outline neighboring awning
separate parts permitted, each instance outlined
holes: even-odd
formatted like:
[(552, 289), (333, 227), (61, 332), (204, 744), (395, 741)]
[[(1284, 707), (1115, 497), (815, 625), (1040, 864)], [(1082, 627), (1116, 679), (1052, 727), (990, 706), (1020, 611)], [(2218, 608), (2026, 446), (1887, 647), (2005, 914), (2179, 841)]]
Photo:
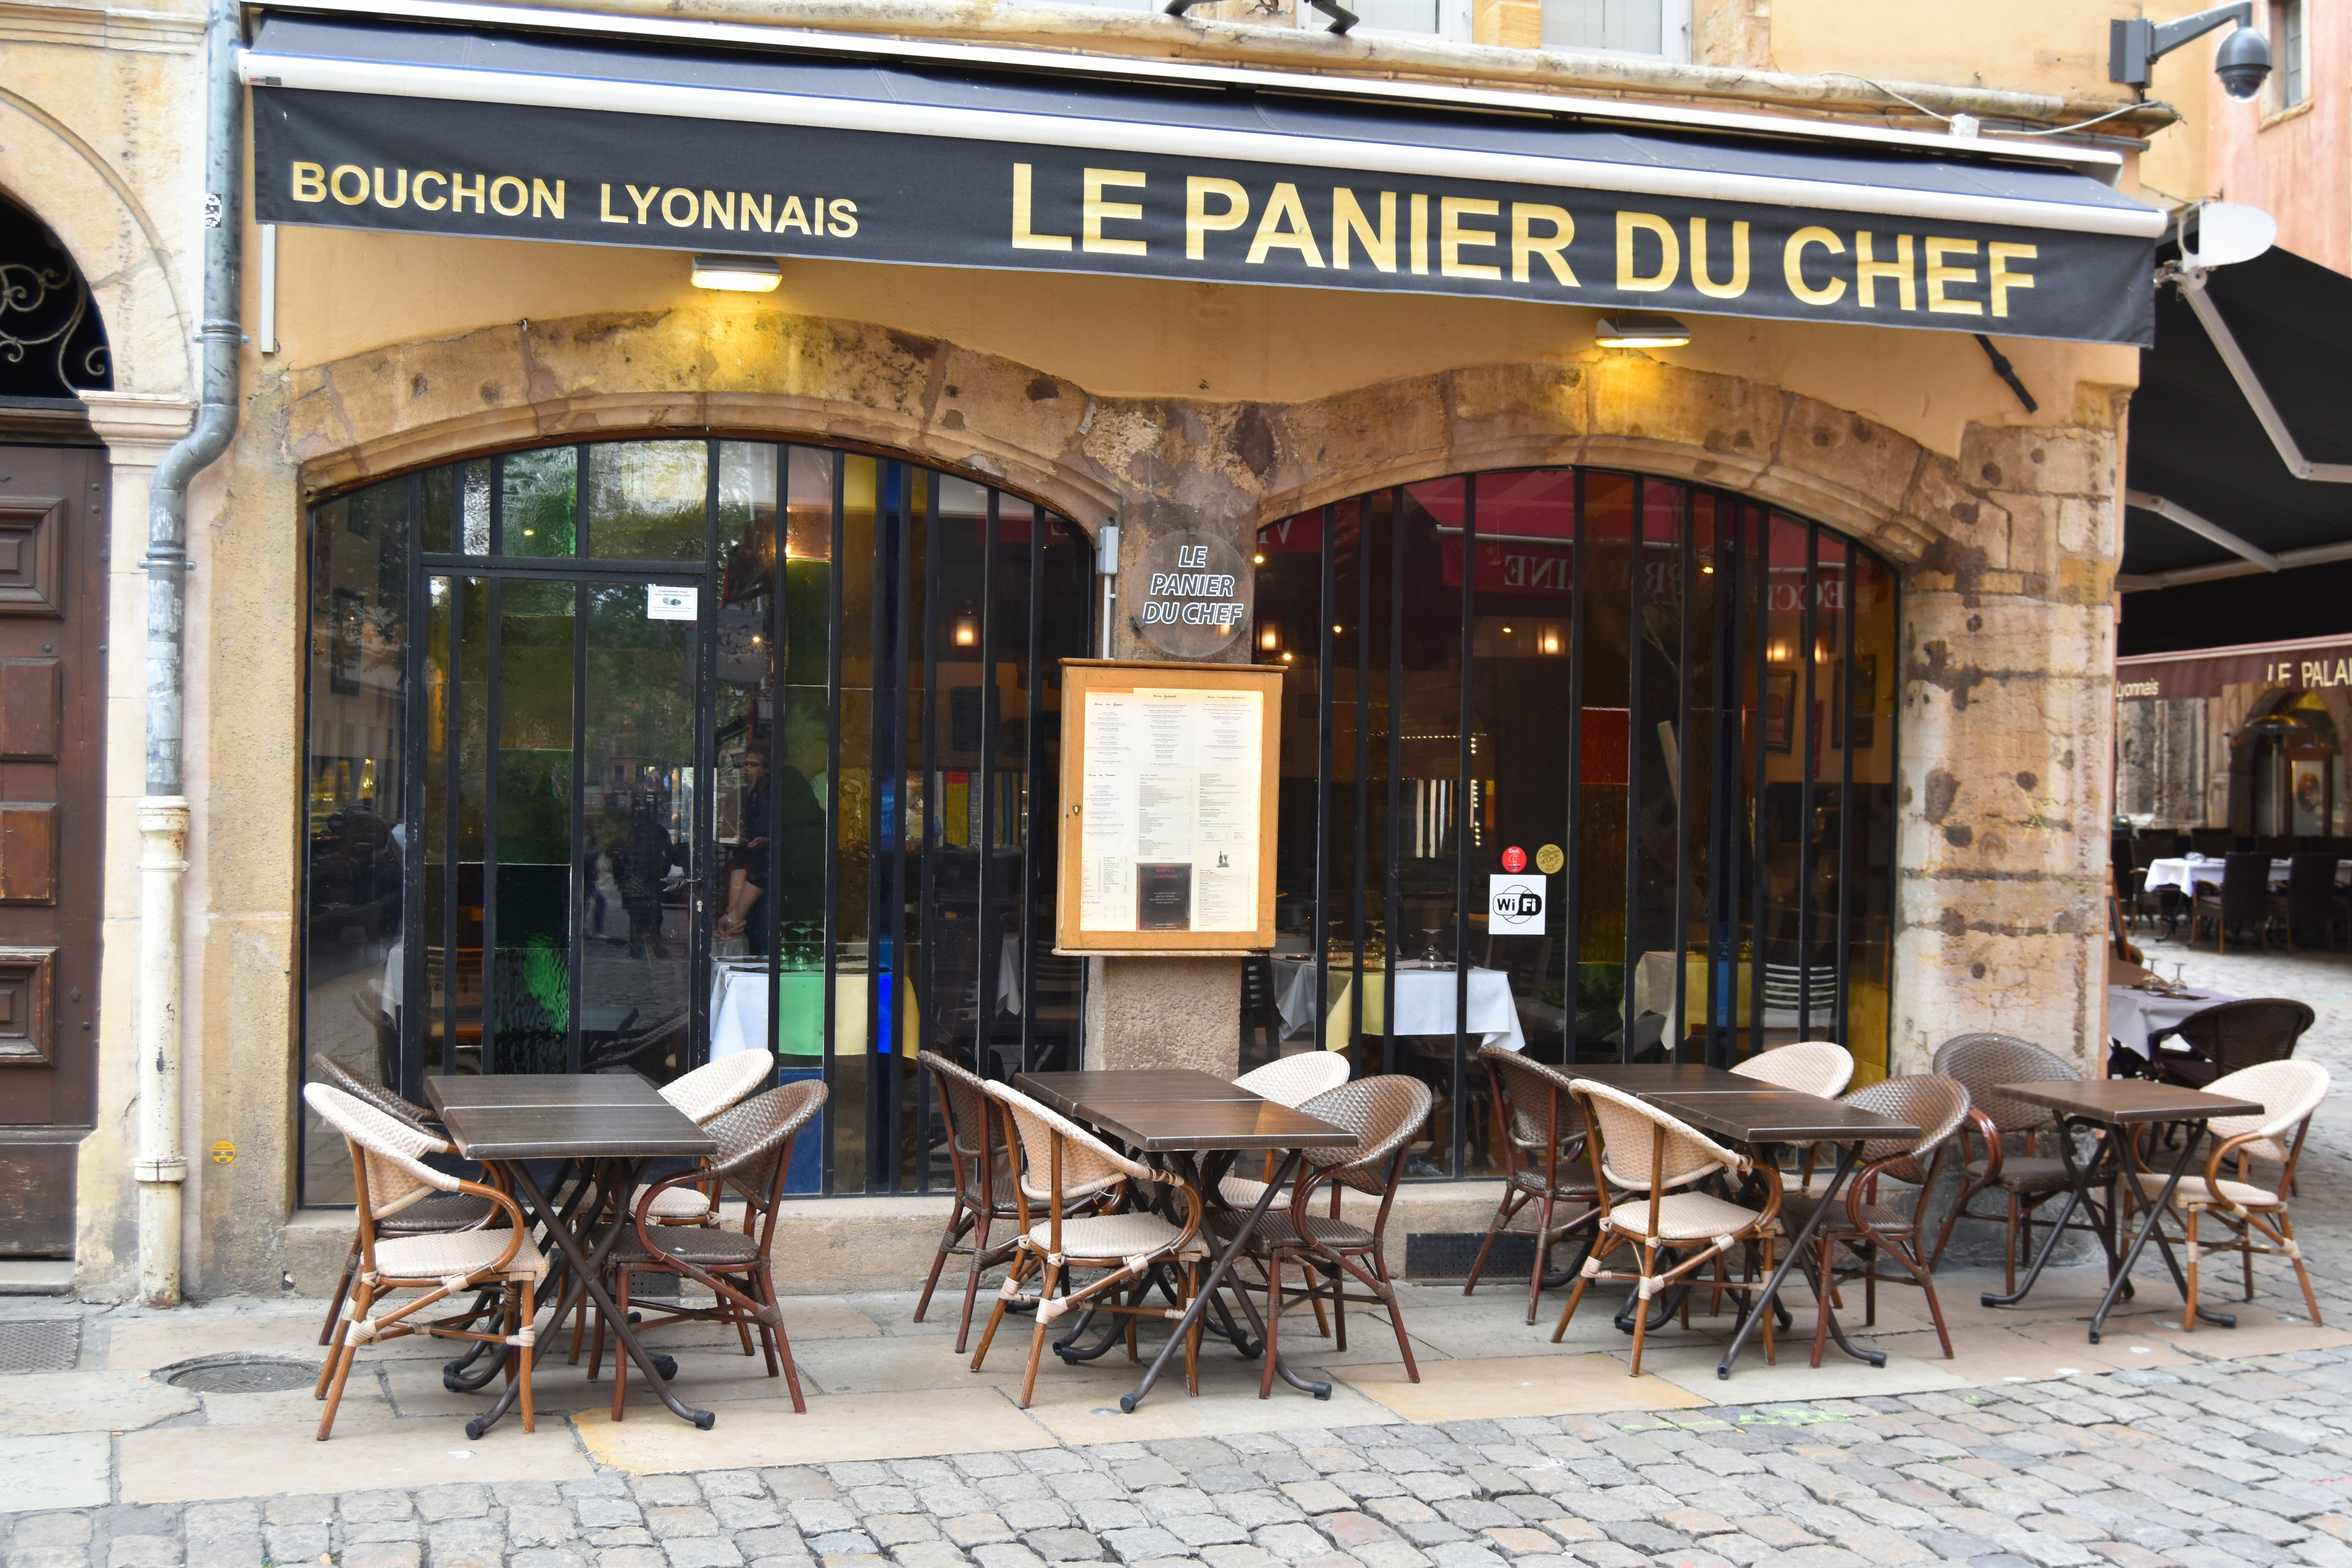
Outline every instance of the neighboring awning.
[(2112, 188), (2112, 154), (1691, 111), (1677, 120), (1641, 108), (1503, 93), (1400, 93), (1394, 84), (1097, 61), (1083, 74), (1069, 57), (906, 47), (902, 56), (777, 28), (614, 36), (624, 20), (444, 5), (440, 25), (363, 16), (267, 13), (242, 63), (254, 88), (257, 217), (269, 223), (921, 264), (1532, 299), (1559, 302), (2141, 343), (2150, 332), (2149, 276), (2162, 215)]
[[(2126, 467), (2127, 514), (2123, 568), (2127, 591), (2352, 558), (2352, 483), (2296, 476), (2220, 345), (2179, 289), (2168, 284), (2158, 290), (2156, 346), (2142, 356), (2141, 385), (2130, 406)], [(2318, 473), (2352, 461), (2352, 279), (2281, 249), (2210, 270), (2204, 275), (2204, 298), (2304, 460)]]
[(2352, 686), (2352, 639), (2336, 637), (2231, 647), (2117, 658), (2116, 663), (2116, 695), (2119, 700), (2173, 700), (2222, 697), (2227, 687), (2290, 685), (2315, 691)]

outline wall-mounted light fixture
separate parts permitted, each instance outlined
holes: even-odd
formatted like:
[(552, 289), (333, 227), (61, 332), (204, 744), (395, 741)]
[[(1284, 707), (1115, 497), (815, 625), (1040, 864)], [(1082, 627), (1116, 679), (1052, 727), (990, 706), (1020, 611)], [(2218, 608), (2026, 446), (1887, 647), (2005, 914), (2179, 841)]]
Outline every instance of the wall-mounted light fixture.
[(768, 292), (775, 290), (781, 284), (781, 264), (772, 258), (706, 254), (694, 257), (690, 279), (697, 288), (723, 291)]
[(1553, 626), (1546, 625), (1540, 634), (1539, 643), (1540, 652), (1546, 656), (1557, 656), (1563, 651), (1564, 642), (1559, 630)]
[(976, 616), (965, 611), (955, 616), (952, 624), (952, 639), (955, 647), (967, 648), (976, 647), (978, 640), (978, 621)]
[(1259, 620), (1257, 634), (1257, 647), (1260, 651), (1271, 653), (1281, 651), (1283, 644), (1282, 626), (1278, 618), (1265, 616)]
[(1600, 346), (1610, 348), (1681, 347), (1691, 342), (1691, 331), (1680, 320), (1667, 315), (1652, 313), (1635, 313), (1602, 318), (1596, 326), (1596, 341)]

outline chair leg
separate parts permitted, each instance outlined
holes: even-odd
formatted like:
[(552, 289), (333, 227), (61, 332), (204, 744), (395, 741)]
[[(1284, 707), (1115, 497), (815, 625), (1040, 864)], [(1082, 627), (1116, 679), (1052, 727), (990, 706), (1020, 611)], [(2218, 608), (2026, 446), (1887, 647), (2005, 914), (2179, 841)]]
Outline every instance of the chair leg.
[(2031, 1218), (2021, 1215), (2019, 1195), (2013, 1191), (2008, 1194), (2008, 1211), (2004, 1261), (2005, 1276), (2004, 1293), (2013, 1295), (2016, 1288), (2016, 1268), (2021, 1223), (2024, 1244), (2031, 1247)]
[(1630, 1376), (1639, 1377), (1652, 1296), (1640, 1287), (1647, 1285), (1654, 1272), (1656, 1248), (1650, 1244), (1636, 1244), (1640, 1258), (1640, 1284), (1636, 1288)]
[(971, 1263), (968, 1274), (959, 1324), (955, 1353), (961, 1354), (965, 1352), (986, 1254), (992, 1215), (983, 1211), (977, 1211), (974, 1218), (971, 1243)]
[[(623, 1422), (628, 1366), (628, 1357), (624, 1347), (615, 1343), (614, 1390), (610, 1418), (615, 1423)], [(627, 1323), (632, 1270), (625, 1264), (616, 1272), (616, 1288), (612, 1297), (619, 1318), (615, 1327), (616, 1340), (620, 1326)]]
[[(1381, 1295), (1391, 1320), (1409, 1381), (1416, 1384), (1420, 1381), (1417, 1367), (1402, 1321), (1402, 1310), (1378, 1242), (1369, 1256), (1378, 1283), (1375, 1289)], [(1335, 1282), (1335, 1293), (1344, 1293), (1344, 1280)], [(1539, 1279), (1541, 1253), (1539, 1249), (1538, 1268)]]
[(763, 1261), (757, 1268), (754, 1279), (755, 1296), (777, 1310), (776, 1321), (769, 1327), (776, 1356), (780, 1361), (795, 1412), (805, 1414), (806, 1405), (783, 1321), (780, 1300), (772, 1273)]
[(1496, 1238), (1528, 1197), (1514, 1186), (1507, 1186), (1465, 1285), (1463, 1293), (1466, 1296), (1472, 1294), (1482, 1275)]
[[(325, 1399), (333, 1373), (348, 1337), (349, 1320), (339, 1316), (335, 1321), (328, 1355), (323, 1363), (313, 1390), (314, 1399)], [(352, 1309), (354, 1315), (363, 1315), (366, 1298), (364, 1293), (354, 1299)]]
[[(985, 1326), (981, 1342), (973, 1354), (970, 1368), (973, 1373), (981, 1370), (986, 1354), (1006, 1310), (1007, 1298), (1000, 1293)], [(1016, 1253), (1008, 1279), (1008, 1286), (1014, 1286), (1023, 1278), (1031, 1255), (1024, 1251)]]
[(2242, 1221), (2237, 1226), (2240, 1240), (2243, 1278), (2243, 1300), (2251, 1303), (2254, 1298), (2254, 1285), (2252, 1263), (2254, 1247), (2252, 1226)]
[(2315, 1293), (2302, 1258), (2294, 1239), (2290, 1216), (2283, 1207), (2278, 1213), (2279, 1239), (2294, 1269), (2305, 1296), (2313, 1326), (2320, 1326), (2322, 1321)]
[[(600, 1376), (606, 1326), (604, 1316), (601, 1310), (595, 1310), (591, 1338), (590, 1363), (586, 1380), (592, 1383), (598, 1380)], [(583, 1323), (591, 1314), (593, 1306), (583, 1292), (578, 1310), (578, 1320)]]
[(1538, 1221), (1528, 1287), (1525, 1321), (1530, 1326), (1536, 1321), (1541, 1286), (1549, 1250), (1549, 1245), (1554, 1220), (1556, 1201), (1552, 1192), (1547, 1191), (1538, 1201)]
[(2194, 1331), (2198, 1314), (2199, 1275), (2201, 1249), (2198, 1236), (2200, 1210), (2192, 1206), (2186, 1212), (2184, 1242), (2185, 1299), (2182, 1318), (2183, 1332)]
[(1821, 1365), (1826, 1344), (1828, 1327), (1834, 1292), (1833, 1279), (1833, 1238), (1823, 1235), (1816, 1237), (1814, 1243), (1817, 1249), (1816, 1283), (1819, 1293), (1816, 1326), (1812, 1342), (1811, 1365), (1817, 1369)]
[[(1555, 1329), (1552, 1338), (1553, 1343), (1560, 1341), (1592, 1277), (1580, 1271)], [(1598, 1266), (1620, 1245), (1618, 1233), (1612, 1233), (1601, 1239), (1588, 1258), (1589, 1263)]]
[(329, 1304), (318, 1342), (320, 1346), (329, 1346), (340, 1320), (341, 1309), (355, 1279), (362, 1258), (355, 1245), (347, 1255), (347, 1260)]
[(1050, 1327), (1044, 1311), (1045, 1303), (1053, 1298), (1055, 1288), (1063, 1271), (1062, 1266), (1048, 1260), (1043, 1273), (1037, 1318), (1033, 1330), (1033, 1338), (1019, 1405), (1024, 1410), (1029, 1407), (1034, 1392), (1034, 1386)]
[[(326, 1406), (322, 1414), (317, 1435), (319, 1442), (328, 1440), (356, 1353), (357, 1346), (349, 1334), (345, 1324), (338, 1334), (339, 1347), (328, 1364), (333, 1375), (326, 1392)], [(372, 1291), (363, 1279), (358, 1284), (354, 1297), (357, 1317), (365, 1319), (373, 1298)]]
[(954, 1200), (950, 1218), (936, 1252), (933, 1262), (912, 1318), (913, 1321), (921, 1322), (945, 1264), (954, 1245), (960, 1240), (966, 1227), (966, 1207), (960, 1193)]
[[(532, 1382), (534, 1343), (527, 1340), (515, 1347), (516, 1375), (520, 1381), (518, 1394), (523, 1429), (528, 1434), (535, 1431), (535, 1412)], [(530, 1286), (523, 1282), (511, 1282), (509, 1287), (513, 1303), (509, 1312), (509, 1339), (520, 1339), (530, 1320), (525, 1316), (530, 1298)]]

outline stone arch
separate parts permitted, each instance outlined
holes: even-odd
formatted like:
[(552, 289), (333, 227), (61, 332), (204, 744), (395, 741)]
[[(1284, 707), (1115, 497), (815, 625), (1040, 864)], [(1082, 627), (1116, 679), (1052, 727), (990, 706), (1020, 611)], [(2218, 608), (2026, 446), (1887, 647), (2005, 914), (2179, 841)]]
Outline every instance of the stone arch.
[(0, 189), (43, 221), (83, 273), (107, 337), (117, 394), (193, 400), (195, 385), (194, 321), (179, 286), (180, 257), (121, 170), (53, 113), (17, 92), (0, 86)]
[[(1823, 522), (1938, 584), (1968, 588), (1981, 573), (2015, 576), (2003, 527), (2016, 496), (1963, 475), (2000, 470), (1967, 452), (1947, 457), (1869, 417), (1746, 378), (1667, 365), (1635, 353), (1605, 352), (1580, 361), (1475, 365), (1349, 389), (1290, 405), (1100, 396), (1034, 367), (877, 324), (700, 306), (513, 323), (381, 349), (268, 376), (283, 402), (286, 447), (311, 494), (478, 451), (661, 430), (781, 435), (880, 449), (954, 469), (1034, 498), (1090, 530), (1115, 516), (1146, 538), (1165, 527), (1212, 527), (1244, 540), (1268, 521), (1384, 485), (1481, 469), (1569, 463), (1622, 467), (1729, 488)], [(2042, 446), (2114, 444), (2112, 431), (2032, 431)]]

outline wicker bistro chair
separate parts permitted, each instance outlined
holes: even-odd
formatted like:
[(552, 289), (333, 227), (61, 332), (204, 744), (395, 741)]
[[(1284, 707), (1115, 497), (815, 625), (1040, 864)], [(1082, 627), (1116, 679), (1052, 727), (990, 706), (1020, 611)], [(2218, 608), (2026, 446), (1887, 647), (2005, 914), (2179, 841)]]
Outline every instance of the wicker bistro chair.
[[(763, 1051), (745, 1051), (720, 1058), (686, 1073), (659, 1089), (663, 1098), (699, 1126), (708, 1126), (716, 1117), (737, 1105), (774, 1078), (774, 1058)], [(658, 1224), (718, 1226), (719, 1183), (714, 1178), (698, 1184), (675, 1185), (664, 1182), (652, 1215)]]
[[(344, 1306), (313, 1394), (326, 1401), (317, 1436), (328, 1440), (358, 1348), (363, 1343), (423, 1332), (514, 1349), (506, 1375), (521, 1380), (519, 1394), (525, 1431), (535, 1429), (531, 1388), (533, 1288), (547, 1271), (543, 1257), (530, 1241), (523, 1214), (511, 1197), (496, 1186), (464, 1180), (424, 1164), (423, 1155), (449, 1152), (451, 1146), (327, 1084), (311, 1083), (303, 1089), (307, 1104), (346, 1138), (352, 1154), (362, 1261), (352, 1298)], [(505, 1226), (405, 1235), (384, 1234), (378, 1224), (420, 1206), (433, 1195), (462, 1194), (482, 1202), (506, 1221)], [(447, 1299), (484, 1289), (499, 1292), (503, 1310), (488, 1328), (469, 1327), (480, 1315), (471, 1309), (457, 1317), (413, 1322), (414, 1314)], [(416, 1300), (380, 1315), (373, 1310), (394, 1291), (422, 1291)]]
[(1853, 1075), (1854, 1064), (1852, 1056), (1842, 1047), (1828, 1041), (1800, 1041), (1762, 1051), (1730, 1068), (1732, 1073), (1790, 1090), (1832, 1100), (1842, 1094)]
[[(1930, 1272), (1937, 1268), (1956, 1226), (1962, 1218), (2000, 1221), (2005, 1225), (2005, 1290), (2014, 1291), (2018, 1256), (2032, 1251), (2035, 1210), (2070, 1189), (2065, 1161), (2057, 1153), (2037, 1153), (2037, 1140), (2053, 1130), (2049, 1110), (1998, 1092), (2002, 1084), (2078, 1080), (2081, 1076), (2071, 1064), (2028, 1042), (1998, 1033), (1971, 1033), (1955, 1037), (1936, 1052), (1930, 1072), (1959, 1081), (1971, 1099), (1967, 1121), (1958, 1134), (1963, 1181), (1927, 1261)], [(1985, 1215), (1971, 1208), (1977, 1196), (1990, 1189), (2006, 1197), (2005, 1214)], [(2021, 1153), (2006, 1152), (2004, 1139), (2021, 1134)], [(2085, 1219), (2070, 1222), (2068, 1227), (2095, 1232), (2098, 1227)], [(1970, 1153), (1971, 1130), (1984, 1146), (1981, 1155)]]
[[(1478, 1054), (1492, 1080), (1496, 1147), (1502, 1151), (1506, 1168), (1504, 1192), (1463, 1291), (1465, 1297), (1474, 1291), (1497, 1237), (1530, 1204), (1536, 1207), (1534, 1258), (1528, 1280), (1526, 1321), (1532, 1325), (1551, 1248), (1568, 1235), (1598, 1223), (1601, 1195), (1592, 1184), (1590, 1163), (1583, 1157), (1587, 1127), (1568, 1075), (1505, 1047), (1486, 1047)], [(1555, 1219), (1562, 1204), (1576, 1216), (1562, 1223)]]
[[(1234, 1079), (1234, 1086), (1293, 1110), (1347, 1081), (1350, 1068), (1345, 1052), (1310, 1051), (1293, 1054)], [(1224, 1204), (1246, 1210), (1254, 1206), (1273, 1176), (1279, 1160), (1270, 1152), (1264, 1158), (1259, 1180), (1228, 1173), (1219, 1182), (1218, 1195)]]
[(2188, 1088), (2204, 1089), (2221, 1077), (2259, 1064), (2291, 1058), (2302, 1037), (2316, 1021), (2313, 1008), (2299, 1001), (2279, 998), (2254, 998), (2219, 1004), (2189, 1016), (2173, 1032), (2197, 1054), (2185, 1059), (2177, 1053), (2160, 1053), (2158, 1067), (2160, 1079)]
[[(1927, 1074), (1883, 1079), (1843, 1097), (1843, 1104), (1908, 1121), (1922, 1129), (1917, 1139), (1867, 1141), (1839, 1203), (1823, 1215), (1812, 1238), (1814, 1274), (1824, 1297), (1842, 1277), (1834, 1263), (1841, 1246), (1859, 1263), (1844, 1276), (1862, 1279), (1865, 1292), (1864, 1325), (1875, 1324), (1876, 1285), (1883, 1279), (1921, 1287), (1946, 1359), (1954, 1354), (1922, 1246), (1926, 1199), (1971, 1108), (1969, 1089), (1957, 1079)], [(1801, 1228), (1820, 1202), (1818, 1194), (1790, 1194), (1783, 1203), (1783, 1219), (1791, 1234)], [(1881, 1184), (1890, 1179), (1912, 1188), (1916, 1201), (1908, 1214), (1887, 1202)], [(1825, 1310), (1816, 1321), (1811, 1365), (1821, 1365), (1829, 1321)], [(1883, 1251), (1905, 1269), (1905, 1275), (1882, 1275), (1876, 1258)]]
[[(772, 1248), (794, 1139), (826, 1102), (827, 1089), (821, 1081), (808, 1080), (776, 1088), (713, 1116), (700, 1125), (719, 1145), (708, 1165), (648, 1184), (635, 1194), (632, 1228), (620, 1236), (608, 1258), (615, 1310), (626, 1320), (634, 1275), (667, 1272), (690, 1279), (714, 1294), (711, 1307), (642, 1303), (660, 1314), (645, 1319), (640, 1332), (684, 1321), (735, 1323), (750, 1355), (750, 1333), (758, 1330), (770, 1377), (784, 1376), (796, 1412), (806, 1412), (772, 1275)], [(722, 1184), (746, 1201), (744, 1229), (667, 1227), (655, 1217), (663, 1193), (704, 1179)], [(629, 1358), (615, 1354), (612, 1420), (623, 1420)], [(589, 1376), (597, 1376), (604, 1343), (604, 1323), (599, 1317)]]
[[(1204, 1205), (1200, 1191), (1173, 1171), (1154, 1169), (1120, 1153), (1092, 1133), (1002, 1082), (985, 1081), (982, 1089), (998, 1104), (1007, 1127), (1007, 1145), (1018, 1145), (1027, 1167), (1015, 1187), (1020, 1213), (1013, 1262), (971, 1364), (978, 1372), (1008, 1307), (1019, 1302), (1034, 1305), (1034, 1325), (1020, 1404), (1028, 1407), (1050, 1326), (1069, 1310), (1090, 1310), (1127, 1315), (1129, 1358), (1135, 1358), (1137, 1319), (1179, 1316), (1196, 1290), (1206, 1250), (1199, 1238)], [(1108, 1183), (1122, 1186), (1134, 1182), (1155, 1182), (1173, 1194), (1186, 1215), (1181, 1225), (1150, 1209), (1071, 1217), (1072, 1201)], [(1173, 1311), (1142, 1304), (1155, 1265), (1170, 1262), (1181, 1267), (1180, 1301)], [(1198, 1323), (1185, 1344), (1188, 1388), (1198, 1394)], [(1101, 1278), (1077, 1290), (1069, 1289), (1071, 1276), (1080, 1268), (1101, 1271)], [(1035, 1194), (1043, 1194), (1045, 1218), (1034, 1221)], [(1113, 1299), (1121, 1284), (1131, 1286), (1128, 1301)], [(1024, 1294), (1034, 1279), (1035, 1294)]]
[(2199, 931), (2209, 919), (2214, 924), (2218, 952), (2226, 955), (2228, 930), (2252, 922), (2265, 953), (2268, 950), (2268, 928), (2271, 908), (2268, 880), (2270, 856), (2258, 852), (2232, 852), (2224, 857), (2222, 879), (2219, 887), (2200, 886), (2195, 891), (2191, 905), (2189, 946), (2193, 950)]
[[(1770, 1306), (1758, 1299), (1773, 1269), (1772, 1252), (1784, 1195), (1779, 1169), (1736, 1153), (1676, 1119), (1624, 1092), (1589, 1079), (1575, 1079), (1572, 1086), (1598, 1138), (1586, 1141), (1596, 1188), (1612, 1199), (1598, 1222), (1601, 1237), (1584, 1262), (1552, 1339), (1559, 1341), (1591, 1282), (1598, 1279), (1633, 1283), (1636, 1297), (1631, 1374), (1638, 1376), (1653, 1298), (1710, 1262), (1718, 1264), (1712, 1285), (1748, 1296), (1748, 1310), (1765, 1310), (1761, 1331), (1768, 1363), (1776, 1358)], [(1753, 1176), (1761, 1184), (1762, 1207), (1754, 1209), (1706, 1192), (1685, 1190), (1719, 1173), (1737, 1184)], [(1728, 1279), (1719, 1266), (1723, 1256), (1744, 1242), (1757, 1249), (1762, 1272), (1755, 1279)], [(1638, 1273), (1612, 1272), (1604, 1267), (1609, 1257), (1629, 1245), (1639, 1253)], [(1661, 1255), (1683, 1255), (1660, 1268)]]
[[(388, 1237), (448, 1234), (479, 1228), (498, 1212), (490, 1201), (466, 1193), (434, 1191), (377, 1222), (377, 1234)], [(362, 1079), (322, 1051), (312, 1054), (315, 1079), (337, 1089), (385, 1116), (437, 1142), (431, 1111)], [(362, 1265), (362, 1237), (355, 1232), (343, 1269), (331, 1299), (317, 1342), (323, 1346), (331, 1343), (352, 1286)]]
[[(1346, 1350), (1345, 1304), (1351, 1301), (1385, 1308), (1411, 1382), (1420, 1380), (1384, 1255), (1385, 1227), (1411, 1150), (1430, 1118), (1434, 1095), (1427, 1084), (1413, 1077), (1390, 1074), (1354, 1080), (1315, 1097), (1296, 1109), (1358, 1133), (1358, 1142), (1348, 1149), (1302, 1150), (1301, 1173), (1286, 1210), (1272, 1209), (1262, 1217), (1250, 1240), (1249, 1252), (1264, 1271), (1267, 1305), (1260, 1398), (1269, 1398), (1276, 1368), (1286, 1265), (1298, 1267), (1308, 1300), (1331, 1301), (1338, 1350)], [(1369, 1227), (1342, 1218), (1341, 1203), (1345, 1187), (1381, 1200)], [(1312, 1200), (1327, 1187), (1331, 1197), (1328, 1215), (1311, 1214)], [(1346, 1289), (1351, 1275), (1369, 1293), (1350, 1295)]]
[(2327, 951), (2334, 951), (2345, 911), (2336, 882), (2338, 858), (2332, 853), (2296, 853), (2291, 857), (2284, 891), (2270, 895), (2269, 915), (2282, 926), (2288, 952), (2294, 953), (2297, 929), (2317, 924)]
[[(2182, 1225), (2179, 1234), (2159, 1239), (2182, 1244), (2185, 1270), (2184, 1331), (2193, 1330), (2198, 1311), (2199, 1267), (2204, 1253), (2237, 1251), (2242, 1258), (2244, 1300), (2253, 1300), (2253, 1256), (2284, 1256), (2292, 1263), (2315, 1326), (2322, 1317), (2289, 1217), (2287, 1199), (2311, 1119), (2329, 1090), (2329, 1073), (2316, 1063), (2281, 1060), (2242, 1068), (2211, 1083), (2211, 1091), (2259, 1101), (2266, 1108), (2263, 1115), (2214, 1120), (2208, 1126), (2215, 1142), (2201, 1173), (2185, 1172), (2167, 1207)], [(2140, 1204), (2151, 1204), (2162, 1194), (2166, 1176), (2137, 1163), (2138, 1148), (2134, 1146), (2134, 1186)], [(2227, 1233), (2225, 1240), (2200, 1240), (2200, 1219), (2217, 1216)], [(2256, 1184), (2252, 1166), (2257, 1162), (2280, 1167), (2273, 1187)], [(2221, 1173), (2235, 1156), (2235, 1179)]]
[[(921, 1322), (949, 1256), (969, 1255), (972, 1260), (966, 1281), (954, 1352), (965, 1353), (981, 1277), (1013, 1255), (1023, 1215), (1010, 1176), (1013, 1166), (1001, 1123), (980, 1077), (948, 1060), (942, 1052), (926, 1051), (918, 1063), (934, 1074), (948, 1151), (952, 1163), (954, 1193), (950, 1214), (913, 1316)], [(1087, 1183), (1066, 1183), (1073, 1197), (1072, 1215), (1102, 1210), (1124, 1194), (1125, 1175), (1112, 1173)], [(1041, 1205), (1051, 1201), (1050, 1190), (1032, 1184), (1028, 1196)], [(991, 1242), (992, 1228), (1000, 1222), (1013, 1227), (1002, 1241)]]

